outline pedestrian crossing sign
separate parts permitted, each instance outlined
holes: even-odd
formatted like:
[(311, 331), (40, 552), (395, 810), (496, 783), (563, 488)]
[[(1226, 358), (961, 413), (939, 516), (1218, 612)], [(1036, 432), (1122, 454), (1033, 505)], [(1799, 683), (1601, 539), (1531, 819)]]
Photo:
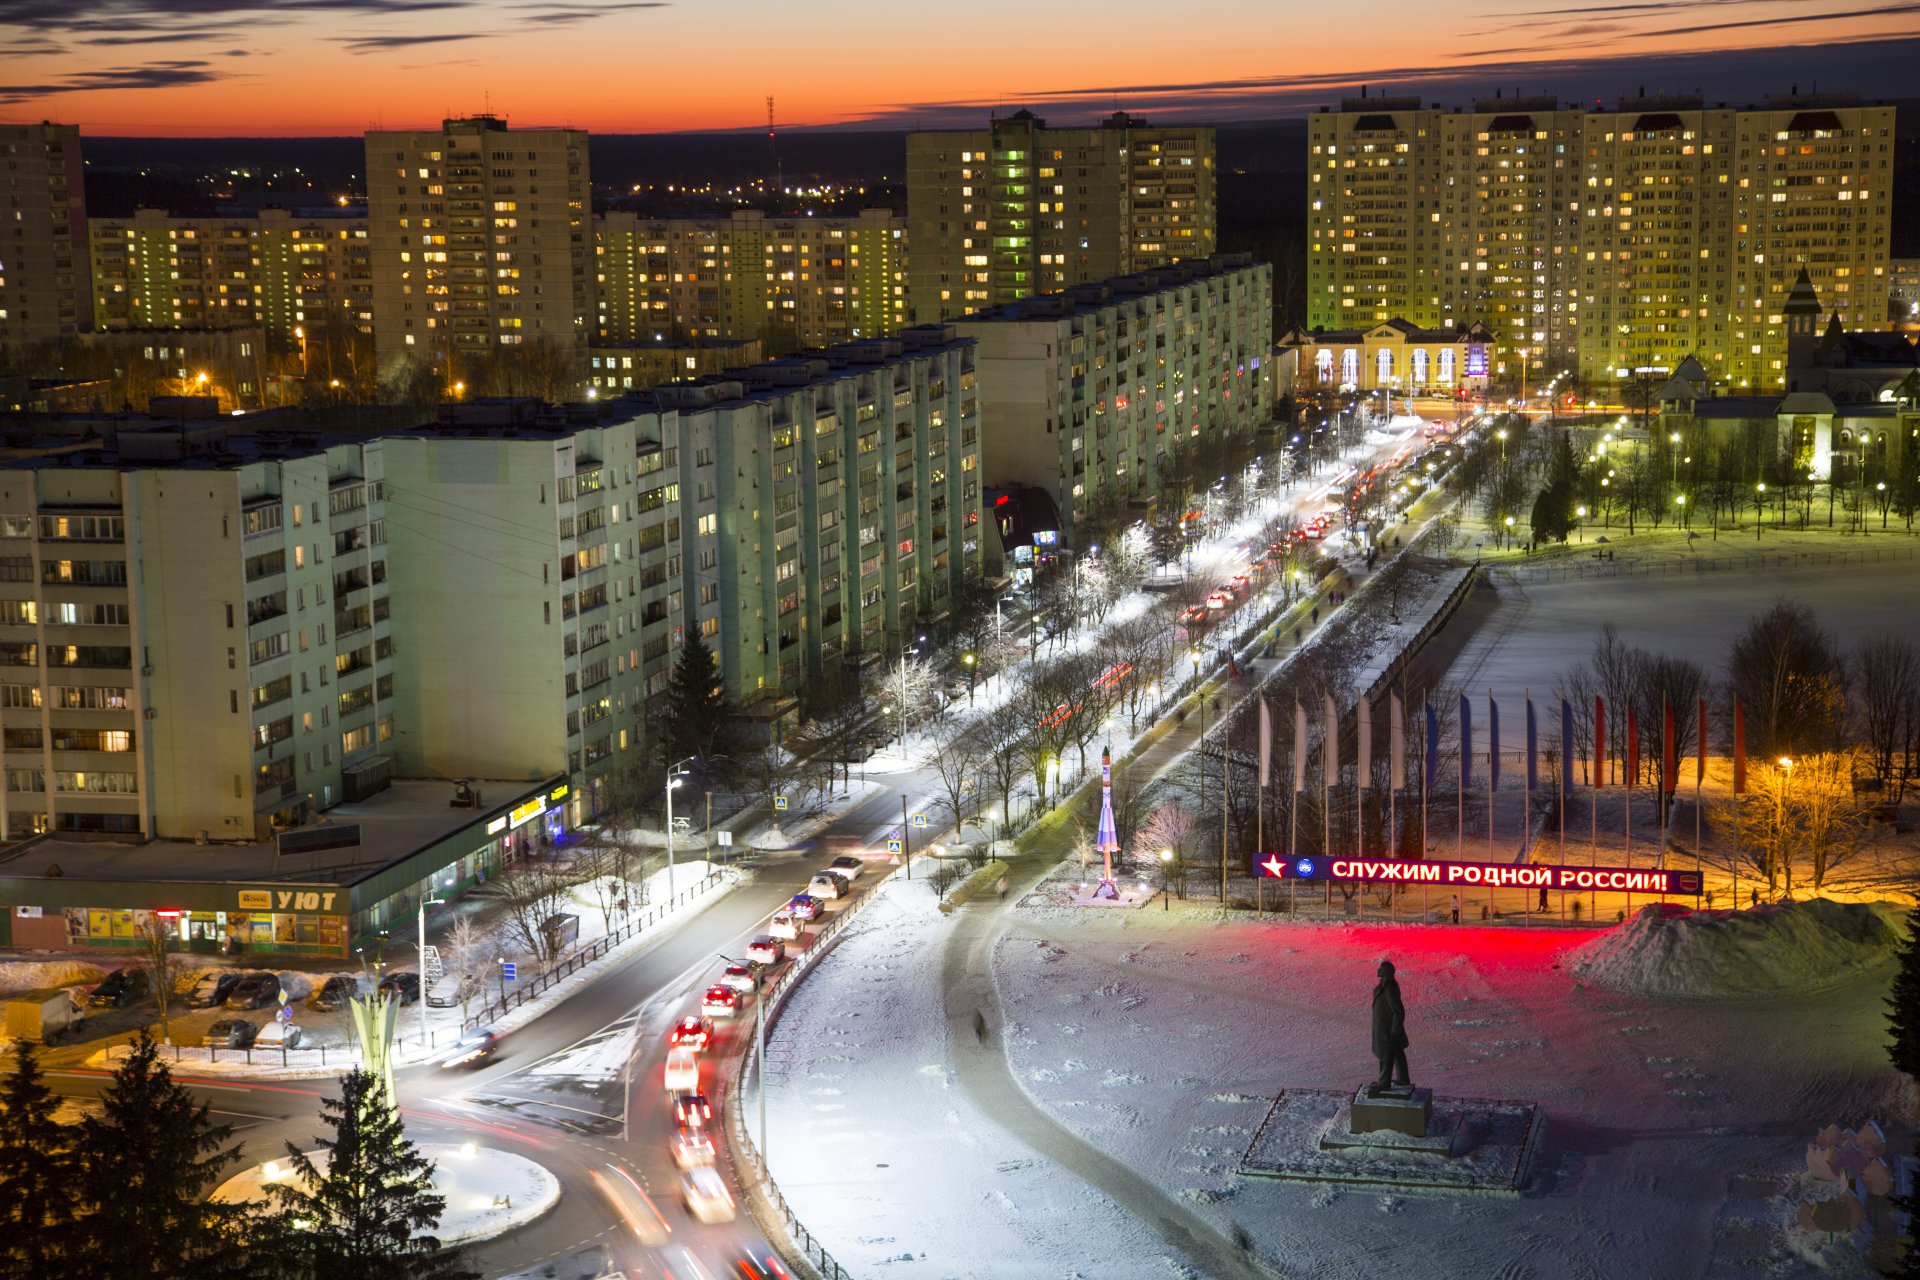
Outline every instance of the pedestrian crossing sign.
[(902, 841), (899, 839), (889, 839), (887, 842), (887, 851), (891, 854), (898, 854), (902, 852)]
[(928, 815), (922, 813), (912, 815), (912, 825), (917, 828), (926, 828), (929, 824), (929, 820)]
[(774, 807), (776, 811), (784, 811), (788, 809), (789, 800), (787, 796), (783, 795), (776, 795), (774, 798)]

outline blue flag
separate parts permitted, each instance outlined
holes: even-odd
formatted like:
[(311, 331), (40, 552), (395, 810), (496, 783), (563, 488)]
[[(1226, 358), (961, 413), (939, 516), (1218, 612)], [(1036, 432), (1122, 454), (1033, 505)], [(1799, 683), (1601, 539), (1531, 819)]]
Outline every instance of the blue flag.
[(1538, 786), (1538, 759), (1537, 726), (1534, 706), (1529, 696), (1526, 701), (1526, 769), (1527, 787), (1531, 789)]
[(1569, 701), (1563, 698), (1561, 709), (1561, 755), (1562, 777), (1561, 785), (1563, 792), (1572, 792), (1574, 785), (1573, 761), (1575, 744), (1573, 711)]
[(1439, 728), (1436, 713), (1429, 702), (1425, 706), (1426, 739), (1423, 787), (1430, 792), (1437, 779), (1437, 774), (1439, 747)]
[(1467, 695), (1460, 696), (1460, 785), (1463, 789), (1471, 785), (1473, 776), (1472, 723), (1470, 703)]
[(1490, 720), (1490, 753), (1489, 790), (1497, 790), (1500, 779), (1500, 741), (1498, 709), (1489, 692)]

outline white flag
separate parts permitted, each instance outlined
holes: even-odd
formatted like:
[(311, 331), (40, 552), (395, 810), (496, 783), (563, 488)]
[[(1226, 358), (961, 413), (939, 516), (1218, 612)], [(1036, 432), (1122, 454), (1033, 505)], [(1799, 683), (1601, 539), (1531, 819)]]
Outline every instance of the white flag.
[(1296, 700), (1294, 759), (1294, 779), (1293, 788), (1296, 793), (1305, 790), (1305, 774), (1308, 749), (1308, 720), (1303, 704)]
[(1389, 745), (1390, 785), (1391, 790), (1404, 790), (1406, 786), (1404, 715), (1402, 700), (1396, 692), (1390, 695), (1390, 741)]
[(1325, 737), (1323, 744), (1324, 772), (1324, 786), (1329, 789), (1339, 785), (1339, 720), (1337, 706), (1332, 694), (1328, 693), (1324, 697)]
[(1363, 695), (1358, 701), (1357, 720), (1357, 747), (1358, 759), (1357, 788), (1364, 791), (1370, 784), (1370, 775), (1372, 740), (1372, 729), (1369, 700)]
[(1270, 711), (1266, 700), (1262, 696), (1258, 707), (1260, 733), (1258, 785), (1263, 789), (1269, 785), (1273, 732)]

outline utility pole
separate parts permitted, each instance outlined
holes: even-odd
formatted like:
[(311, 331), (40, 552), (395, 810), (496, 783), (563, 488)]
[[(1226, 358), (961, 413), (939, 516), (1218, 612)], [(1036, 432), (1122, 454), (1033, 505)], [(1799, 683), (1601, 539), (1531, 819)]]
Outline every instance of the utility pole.
[(901, 797), (902, 820), (901, 833), (901, 845), (907, 880), (911, 880), (910, 822), (908, 808), (908, 798), (904, 793)]

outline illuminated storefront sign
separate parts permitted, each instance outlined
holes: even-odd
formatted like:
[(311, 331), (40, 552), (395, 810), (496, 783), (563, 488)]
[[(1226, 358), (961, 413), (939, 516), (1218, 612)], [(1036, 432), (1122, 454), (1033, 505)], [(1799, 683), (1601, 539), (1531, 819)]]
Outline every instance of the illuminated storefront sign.
[(1349, 857), (1296, 857), (1290, 860), (1277, 853), (1255, 854), (1252, 871), (1259, 877), (1295, 880), (1388, 883), (1584, 891), (1611, 891), (1700, 896), (1703, 878), (1699, 871), (1532, 863), (1519, 864), (1425, 860), (1396, 860)]
[(517, 828), (544, 812), (545, 802), (544, 796), (536, 796), (511, 810), (509, 817), (511, 827)]
[(507, 829), (508, 819), (506, 815), (502, 815), (491, 820), (484, 829), (489, 836), (497, 835)]
[(557, 802), (566, 798), (570, 792), (570, 787), (566, 784), (562, 784), (551, 791), (548, 797), (550, 801)]

